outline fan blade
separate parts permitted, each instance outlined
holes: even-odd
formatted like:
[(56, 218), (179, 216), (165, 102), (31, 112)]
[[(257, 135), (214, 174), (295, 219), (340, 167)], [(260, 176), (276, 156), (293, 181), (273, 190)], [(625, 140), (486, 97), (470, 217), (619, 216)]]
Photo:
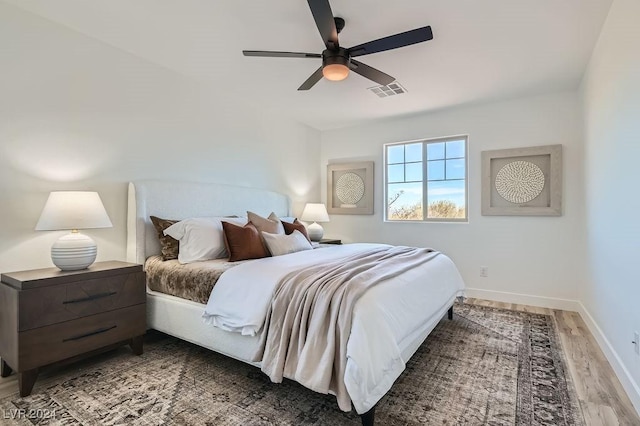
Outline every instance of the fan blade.
[(371, 80), (381, 85), (387, 85), (395, 81), (395, 78), (374, 68), (367, 65), (358, 61), (351, 59), (351, 69), (355, 72), (366, 78)]
[(304, 90), (308, 90), (313, 87), (316, 83), (322, 79), (323, 75), (322, 70), (323, 72), (323, 68), (322, 66), (312, 74), (298, 89), (300, 91)]
[(338, 38), (338, 33), (336, 28), (333, 14), (328, 0), (307, 0), (318, 29), (325, 45), (329, 49), (335, 49), (339, 47)]
[(321, 54), (307, 53), (292, 52), (270, 51), (253, 51), (243, 50), (243, 55), (246, 56), (269, 57), (278, 57), (301, 58), (321, 58), (322, 56)]
[(352, 57), (360, 56), (379, 52), (398, 48), (426, 41), (433, 39), (432, 31), (430, 26), (423, 27), (372, 41), (349, 48), (348, 51)]

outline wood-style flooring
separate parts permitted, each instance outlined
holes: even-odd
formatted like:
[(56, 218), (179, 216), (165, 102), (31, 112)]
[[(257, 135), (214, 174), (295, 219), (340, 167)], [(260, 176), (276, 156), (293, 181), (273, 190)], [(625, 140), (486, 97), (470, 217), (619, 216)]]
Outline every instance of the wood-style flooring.
[(582, 411), (587, 425), (601, 426), (640, 426), (640, 418), (606, 358), (597, 343), (579, 314), (574, 312), (483, 300), (469, 298), (464, 302), (487, 306), (549, 315), (553, 316), (557, 325), (561, 342), (567, 361), (567, 366), (576, 389)]
[[(623, 426), (640, 425), (640, 419), (612, 369), (583, 320), (578, 313), (530, 306), (467, 298), (466, 303), (544, 314), (553, 316), (557, 324), (563, 349), (568, 363), (568, 369), (576, 389), (582, 411), (587, 425), (600, 426)], [(57, 369), (46, 370), (41, 373), (35, 386), (35, 390), (48, 382), (55, 381), (61, 370), (79, 368), (77, 363)], [(6, 378), (0, 378), (0, 398), (17, 393), (17, 376), (13, 374)], [(79, 363), (81, 365), (96, 362), (96, 357)], [(128, 351), (128, 348), (120, 348), (119, 351)]]

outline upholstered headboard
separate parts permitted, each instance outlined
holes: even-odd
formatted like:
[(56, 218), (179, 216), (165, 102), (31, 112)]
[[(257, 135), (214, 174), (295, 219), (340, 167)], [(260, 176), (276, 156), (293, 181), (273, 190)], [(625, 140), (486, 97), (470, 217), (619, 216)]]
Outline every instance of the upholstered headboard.
[(213, 183), (175, 182), (155, 180), (143, 180), (129, 183), (128, 196), (127, 239), (127, 261), (143, 264), (148, 256), (160, 253), (160, 247), (156, 232), (150, 220), (151, 215), (166, 219), (179, 220), (194, 217), (203, 217), (236, 215), (244, 216), (248, 210), (265, 216), (274, 211), (280, 217), (290, 216), (290, 200), (286, 195), (266, 190)]

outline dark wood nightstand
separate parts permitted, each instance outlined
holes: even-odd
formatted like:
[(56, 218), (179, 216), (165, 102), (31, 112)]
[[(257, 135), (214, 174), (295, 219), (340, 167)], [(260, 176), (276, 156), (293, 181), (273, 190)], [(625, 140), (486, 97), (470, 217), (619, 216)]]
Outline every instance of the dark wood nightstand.
[(322, 239), (318, 242), (321, 244), (327, 244), (340, 245), (342, 244), (340, 239)]
[(18, 373), (19, 389), (21, 397), (29, 395), (37, 378), (40, 367), (90, 352), (103, 347), (121, 343), (130, 345), (135, 355), (143, 354), (142, 337), (146, 330), (146, 283), (142, 265), (115, 261), (95, 263), (87, 269), (78, 271), (61, 271), (57, 268), (50, 268), (1, 274), (0, 290), (0, 375), (5, 378), (14, 370)]

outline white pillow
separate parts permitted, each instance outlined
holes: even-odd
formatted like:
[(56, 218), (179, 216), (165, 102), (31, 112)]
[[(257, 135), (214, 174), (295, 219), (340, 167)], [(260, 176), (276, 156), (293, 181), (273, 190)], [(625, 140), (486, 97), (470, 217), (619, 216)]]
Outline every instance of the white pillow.
[(247, 222), (247, 218), (212, 217), (207, 218), (192, 218), (183, 220), (176, 223), (164, 230), (164, 234), (172, 237), (179, 241), (179, 248), (178, 261), (182, 264), (227, 257), (228, 256), (225, 245), (222, 225), (222, 221), (226, 221), (237, 225), (244, 226)]
[(304, 235), (297, 230), (294, 230), (294, 232), (288, 235), (282, 234), (273, 234), (262, 232), (262, 235), (267, 246), (272, 256), (277, 256), (296, 252), (300, 251), (313, 249), (310, 243)]

